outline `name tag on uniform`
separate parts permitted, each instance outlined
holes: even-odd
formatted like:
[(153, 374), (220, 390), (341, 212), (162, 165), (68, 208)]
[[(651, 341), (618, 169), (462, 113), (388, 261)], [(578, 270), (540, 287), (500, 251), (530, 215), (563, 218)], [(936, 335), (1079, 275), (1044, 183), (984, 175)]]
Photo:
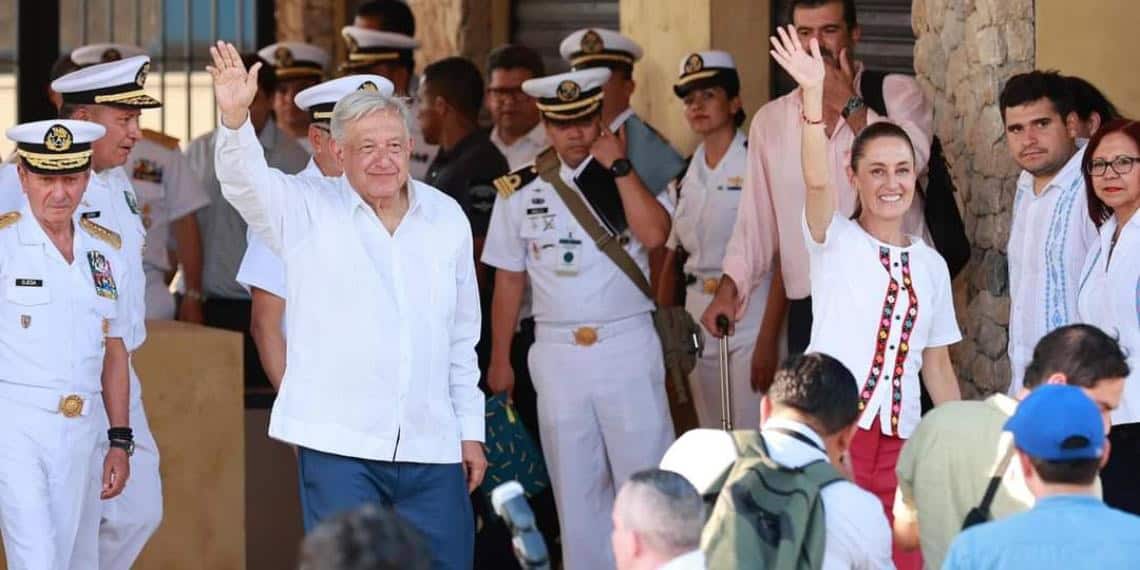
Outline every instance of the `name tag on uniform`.
[(39, 279), (17, 278), (15, 281), (15, 286), (20, 287), (43, 287), (43, 280)]
[(88, 211), (90, 212), (85, 212), (81, 214), (81, 219), (92, 219), (99, 218), (102, 212), (99, 211)]
[(737, 176), (727, 178), (727, 184), (723, 188), (728, 191), (741, 191), (743, 183), (743, 177)]
[(559, 257), (556, 272), (558, 275), (569, 276), (577, 275), (580, 267), (581, 241), (570, 236), (559, 240)]

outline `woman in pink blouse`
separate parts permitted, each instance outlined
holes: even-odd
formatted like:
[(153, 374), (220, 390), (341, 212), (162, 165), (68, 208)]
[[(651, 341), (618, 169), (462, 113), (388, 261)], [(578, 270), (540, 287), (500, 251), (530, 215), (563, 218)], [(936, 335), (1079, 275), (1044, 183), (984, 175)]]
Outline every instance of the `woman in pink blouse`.
[[(837, 214), (835, 184), (829, 173), (822, 99), (826, 63), (814, 38), (807, 52), (792, 28), (777, 30), (781, 38), (772, 38), (772, 56), (802, 87), (802, 163), (806, 192), (803, 228), (809, 256), (814, 319), (808, 351), (828, 353), (847, 365), (859, 383), (861, 416), (851, 442), (849, 466), (857, 484), (879, 496), (890, 521), (897, 480), (895, 469), (899, 452), (921, 417), (919, 371), (936, 405), (961, 397), (948, 352), (948, 346), (962, 339), (955, 320), (949, 271), (939, 254), (919, 237), (904, 234), (902, 221), (914, 198), (916, 177), (914, 148), (905, 131), (891, 122), (870, 123), (854, 140), (847, 175), (858, 196), (855, 214), (849, 219)], [(921, 563), (917, 552), (903, 554), (896, 548), (895, 561), (899, 568), (917, 568)]]

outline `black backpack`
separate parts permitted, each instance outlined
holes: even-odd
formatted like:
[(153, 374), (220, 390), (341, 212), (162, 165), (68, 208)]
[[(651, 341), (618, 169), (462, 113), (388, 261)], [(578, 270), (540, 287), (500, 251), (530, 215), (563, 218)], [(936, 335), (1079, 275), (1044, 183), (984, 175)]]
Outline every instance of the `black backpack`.
[[(939, 138), (935, 136), (931, 145), (927, 171), (927, 183), (925, 188), (917, 188), (925, 198), (924, 219), (937, 251), (946, 262), (952, 279), (966, 266), (971, 254), (971, 246), (965, 230), (963, 221), (953, 194), (956, 190), (945, 159)], [(883, 116), (888, 116), (883, 93), (883, 82), (887, 73), (880, 71), (863, 71), (861, 81), (862, 96), (867, 106)]]

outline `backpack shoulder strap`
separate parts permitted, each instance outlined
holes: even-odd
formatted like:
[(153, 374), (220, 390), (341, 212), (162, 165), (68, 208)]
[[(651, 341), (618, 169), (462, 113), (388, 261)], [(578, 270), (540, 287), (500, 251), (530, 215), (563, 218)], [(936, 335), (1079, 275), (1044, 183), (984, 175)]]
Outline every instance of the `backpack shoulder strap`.
[(860, 82), (861, 97), (863, 98), (866, 105), (880, 115), (884, 116), (888, 116), (883, 91), (883, 83), (887, 74), (886, 72), (871, 70), (864, 70), (861, 75)]

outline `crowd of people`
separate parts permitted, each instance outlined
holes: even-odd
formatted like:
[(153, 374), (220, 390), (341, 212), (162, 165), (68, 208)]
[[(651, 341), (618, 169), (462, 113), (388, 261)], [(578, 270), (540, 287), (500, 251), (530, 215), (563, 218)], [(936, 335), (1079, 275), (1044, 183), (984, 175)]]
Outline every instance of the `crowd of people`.
[[(209, 48), (219, 126), (187, 144), (139, 126), (140, 114), (162, 104), (145, 90), (150, 61), (143, 48), (117, 44), (84, 45), (60, 57), (47, 90), (60, 114), (7, 129), (18, 150), (0, 170), (0, 422), (12, 435), (0, 443), (0, 526), (9, 569), (130, 568), (163, 518), (158, 446), (150, 432), (131, 355), (146, 341), (146, 319), (177, 319), (242, 332), (247, 405), (272, 405), (268, 436), (295, 447), (303, 522), (302, 569), (501, 568), (515, 565), (508, 528), (491, 512), (488, 447), (514, 444), (489, 440), (487, 396), (506, 394), (540, 456), (511, 458), (544, 466), (549, 478), (528, 496), (555, 566), (569, 570), (750, 567), (775, 560), (818, 568), (1101, 568), (1140, 565), (1140, 217), (1140, 122), (1123, 117), (1095, 86), (1078, 77), (1038, 70), (1010, 77), (997, 97), (1010, 156), (1020, 167), (1008, 240), (1010, 387), (981, 401), (963, 401), (950, 347), (962, 340), (951, 283), (961, 266), (943, 229), (960, 214), (937, 199), (933, 169), (946, 166), (933, 133), (933, 107), (913, 77), (867, 71), (857, 57), (860, 32), (854, 0), (795, 0), (770, 43), (770, 56), (799, 86), (756, 110), (748, 130), (735, 56), (722, 50), (694, 51), (679, 61), (673, 90), (699, 143), (687, 160), (630, 107), (641, 47), (619, 32), (592, 27), (569, 34), (558, 47), (571, 72), (551, 74), (530, 46), (501, 45), (480, 65), (452, 56), (415, 70), (415, 18), (401, 0), (363, 3), (342, 34), (348, 59), (334, 72), (324, 48), (284, 41), (244, 55), (224, 41)], [(709, 339), (678, 359), (663, 315), (678, 305)], [(725, 336), (732, 407), (723, 411), (720, 355), (711, 339)], [(807, 505), (772, 498), (776, 479), (809, 498)], [(722, 431), (725, 411), (743, 431)], [(676, 413), (689, 400), (695, 426)]]

